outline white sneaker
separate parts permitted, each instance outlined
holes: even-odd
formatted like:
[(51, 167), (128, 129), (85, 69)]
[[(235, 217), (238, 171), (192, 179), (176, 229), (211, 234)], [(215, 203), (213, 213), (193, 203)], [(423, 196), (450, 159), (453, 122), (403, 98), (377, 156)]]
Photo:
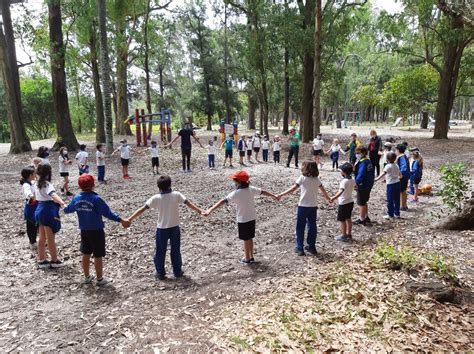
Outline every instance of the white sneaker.
[(96, 284), (98, 286), (103, 286), (113, 281), (114, 280), (104, 277), (100, 278), (98, 278)]
[(92, 281), (94, 277), (90, 275), (85, 277), (84, 278), (82, 282), (84, 284), (91, 284)]
[(387, 220), (392, 220), (395, 218), (388, 215), (386, 215), (382, 217)]
[(51, 268), (56, 268), (54, 269), (65, 267), (66, 265), (65, 263), (59, 260), (55, 261), (52, 261), (50, 262)]
[(51, 267), (51, 265), (49, 261), (47, 260), (41, 260), (37, 262), (39, 269), (46, 269)]

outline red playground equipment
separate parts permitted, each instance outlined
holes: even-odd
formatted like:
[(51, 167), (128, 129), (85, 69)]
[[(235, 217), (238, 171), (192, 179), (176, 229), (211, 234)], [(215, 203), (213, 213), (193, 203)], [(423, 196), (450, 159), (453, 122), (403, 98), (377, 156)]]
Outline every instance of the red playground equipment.
[[(144, 109), (135, 109), (135, 114), (130, 116), (125, 122), (131, 125), (135, 123), (136, 131), (136, 142), (137, 146), (141, 146), (143, 140), (143, 146), (147, 146), (147, 123), (155, 124), (160, 123), (160, 138), (163, 143), (168, 143), (172, 140), (171, 133), (171, 113), (169, 109), (162, 108), (160, 113), (156, 113), (146, 114)], [(153, 119), (153, 117), (158, 117), (158, 119)]]

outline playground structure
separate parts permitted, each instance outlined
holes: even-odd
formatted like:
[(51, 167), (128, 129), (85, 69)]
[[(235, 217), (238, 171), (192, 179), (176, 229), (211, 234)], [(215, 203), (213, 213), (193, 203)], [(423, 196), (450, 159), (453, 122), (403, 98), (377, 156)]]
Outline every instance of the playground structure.
[(234, 141), (238, 141), (238, 123), (236, 119), (233, 124), (226, 124), (223, 119), (222, 121), (221, 119), (219, 126), (219, 131), (221, 138), (221, 142), (223, 142), (227, 136), (232, 134), (233, 136)]
[(352, 122), (355, 121), (353, 120), (357, 121), (357, 125), (360, 126), (361, 122), (360, 116), (360, 112), (358, 111), (355, 112), (344, 112), (344, 128), (347, 128), (348, 126), (347, 121), (348, 123), (349, 117)]
[[(147, 124), (160, 124), (160, 138), (163, 143), (168, 143), (172, 140), (171, 133), (171, 113), (169, 109), (163, 108), (162, 107), (161, 112), (157, 113), (145, 114), (145, 109), (135, 109), (135, 114), (128, 117), (125, 122), (131, 125), (135, 123), (136, 131), (136, 142), (137, 146), (141, 146), (143, 140), (143, 146), (147, 146)], [(152, 119), (155, 117), (160, 117), (157, 119)]]

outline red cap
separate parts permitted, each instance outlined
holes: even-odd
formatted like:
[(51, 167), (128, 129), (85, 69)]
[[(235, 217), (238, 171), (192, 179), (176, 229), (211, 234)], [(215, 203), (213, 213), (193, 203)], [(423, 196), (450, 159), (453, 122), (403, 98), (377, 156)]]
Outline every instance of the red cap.
[(249, 174), (245, 171), (243, 170), (239, 170), (234, 173), (227, 178), (236, 179), (242, 182), (248, 182), (250, 178)]
[(78, 180), (78, 184), (81, 190), (86, 191), (91, 191), (93, 188), (95, 183), (94, 182), (94, 176), (93, 176), (89, 174), (84, 174), (80, 176)]

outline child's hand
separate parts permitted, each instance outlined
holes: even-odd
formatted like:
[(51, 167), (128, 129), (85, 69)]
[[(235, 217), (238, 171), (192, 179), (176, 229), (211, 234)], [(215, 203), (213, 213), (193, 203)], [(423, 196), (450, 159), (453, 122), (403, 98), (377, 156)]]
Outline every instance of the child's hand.
[(128, 219), (121, 219), (121, 221), (120, 222), (123, 227), (124, 228), (126, 229), (130, 227), (131, 225), (131, 221)]
[(210, 211), (208, 210), (204, 211), (202, 211), (201, 215), (205, 217), (209, 216), (210, 215)]

